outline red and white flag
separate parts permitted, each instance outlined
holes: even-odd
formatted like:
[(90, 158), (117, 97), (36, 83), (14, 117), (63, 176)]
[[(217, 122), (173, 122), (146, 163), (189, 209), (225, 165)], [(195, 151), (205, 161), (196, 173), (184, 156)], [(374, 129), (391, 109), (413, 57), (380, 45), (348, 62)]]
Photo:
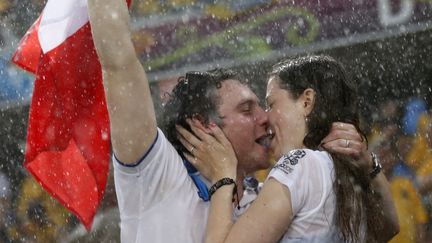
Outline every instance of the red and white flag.
[(110, 135), (109, 122), (102, 81), (101, 67), (93, 44), (87, 10), (87, 0), (64, 0), (60, 1), (48, 0), (43, 12), (23, 38), (12, 58), (13, 62), (24, 69), (35, 74), (36, 78), (30, 110), (24, 165), (43, 187), (55, 198), (76, 215), (89, 231), (95, 214), (104, 194), (109, 168)]

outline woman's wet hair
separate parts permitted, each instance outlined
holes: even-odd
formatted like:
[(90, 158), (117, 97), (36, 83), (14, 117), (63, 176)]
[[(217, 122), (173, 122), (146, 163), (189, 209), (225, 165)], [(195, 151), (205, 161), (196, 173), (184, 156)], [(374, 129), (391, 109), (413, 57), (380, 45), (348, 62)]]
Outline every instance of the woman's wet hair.
[(229, 69), (218, 68), (203, 72), (188, 72), (183, 76), (179, 78), (177, 84), (169, 95), (171, 97), (164, 107), (163, 114), (162, 128), (167, 138), (173, 145), (180, 154), (187, 151), (178, 139), (175, 127), (176, 124), (180, 125), (191, 131), (190, 127), (186, 122), (186, 118), (196, 118), (205, 124), (209, 124), (210, 121), (222, 126), (222, 121), (217, 112), (221, 101), (217, 91), (221, 87), (223, 82), (227, 80), (236, 80), (241, 83), (246, 84), (237, 72)]
[[(304, 56), (285, 60), (273, 66), (270, 76), (278, 76), (280, 88), (286, 89), (295, 99), (299, 98), (307, 88), (315, 90), (315, 99), (313, 108), (306, 120), (307, 132), (303, 142), (305, 146), (311, 149), (318, 149), (322, 140), (328, 135), (334, 122), (343, 122), (353, 124), (359, 133), (366, 139), (359, 127), (359, 111), (356, 85), (339, 62), (328, 56)], [(335, 153), (330, 153), (334, 161), (335, 175), (334, 189), (336, 196), (336, 212), (335, 221), (341, 236), (344, 242), (360, 242), (363, 238), (362, 233), (365, 229), (360, 226), (366, 224), (366, 235), (367, 242), (374, 242), (378, 233), (384, 226), (379, 225), (381, 212), (376, 207), (377, 197), (371, 192), (369, 175), (359, 168), (351, 157)]]

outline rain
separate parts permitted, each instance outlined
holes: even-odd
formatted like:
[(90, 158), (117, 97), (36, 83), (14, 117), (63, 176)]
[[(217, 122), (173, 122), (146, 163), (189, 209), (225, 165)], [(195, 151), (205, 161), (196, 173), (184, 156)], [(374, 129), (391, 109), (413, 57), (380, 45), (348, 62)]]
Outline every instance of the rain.
[[(330, 55), (342, 63), (358, 87), (361, 129), (367, 139), (369, 151), (376, 153), (381, 160), (385, 174), (389, 182), (398, 213), (401, 231), (399, 240), (408, 239), (412, 242), (432, 242), (432, 4), (431, 0), (250, 0), (133, 0), (130, 9), (131, 38), (137, 55), (148, 77), (158, 125), (164, 122), (163, 110), (178, 79), (188, 71), (203, 71), (219, 67), (233, 69), (246, 79), (264, 107), (268, 74), (275, 63), (286, 58), (309, 54), (321, 54)], [(12, 61), (16, 52), (21, 50), (20, 41), (42, 13), (48, 0), (0, 0), (0, 136), (2, 143), (0, 147), (0, 242), (120, 242), (120, 217), (113, 175), (113, 167), (110, 159), (108, 179), (92, 182), (92, 197), (103, 195), (90, 229), (86, 229), (81, 220), (63, 204), (50, 195), (24, 165), (26, 153), (32, 153), (26, 144), (29, 116), (36, 76), (32, 70), (24, 70)], [(77, 146), (83, 157), (96, 161), (109, 155), (97, 153), (111, 145), (109, 127), (101, 128), (89, 118), (76, 119), (80, 122), (70, 127), (64, 126), (80, 115), (67, 112), (75, 107), (99, 104), (99, 97), (95, 95), (77, 104), (73, 102), (64, 105), (64, 109), (46, 110), (65, 123), (54, 123), (46, 126), (42, 137), (53, 142), (56, 136), (71, 132), (82, 144), (76, 145), (65, 142), (63, 147), (51, 146), (52, 151), (59, 151)], [(84, 96), (100, 87), (93, 83), (89, 84), (84, 80), (75, 80)], [(104, 121), (108, 120), (99, 109), (86, 110), (88, 117), (100, 117)], [(261, 182), (265, 180), (269, 170), (260, 170), (254, 176)], [(79, 176), (69, 180), (83, 184), (88, 182)], [(50, 79), (53, 74), (47, 71), (39, 80)], [(101, 143), (89, 141), (89, 137), (99, 137)], [(120, 18), (117, 12), (108, 14), (113, 19)], [(68, 170), (62, 176), (73, 177)], [(32, 105), (43, 106), (37, 99)], [(100, 184), (107, 185), (101, 192)], [(197, 97), (189, 95), (190, 102)], [(132, 146), (133, 140), (124, 142)], [(67, 181), (60, 186), (69, 186)], [(134, 85), (125, 80), (127, 86)]]

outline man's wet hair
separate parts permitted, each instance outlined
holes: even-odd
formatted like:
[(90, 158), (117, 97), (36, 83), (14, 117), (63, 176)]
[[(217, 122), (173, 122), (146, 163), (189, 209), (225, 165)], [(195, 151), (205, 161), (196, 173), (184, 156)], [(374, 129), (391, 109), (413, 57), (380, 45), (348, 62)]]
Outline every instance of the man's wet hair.
[(248, 85), (247, 81), (242, 78), (238, 73), (230, 69), (221, 68), (217, 68), (203, 72), (196, 71), (188, 72), (183, 76), (178, 79), (178, 82), (171, 93), (169, 101), (164, 105), (162, 127), (167, 138), (179, 153), (182, 157), (182, 152), (187, 152), (186, 148), (182, 145), (177, 136), (175, 125), (178, 124), (191, 131), (190, 127), (186, 122), (186, 118), (194, 118), (198, 119), (206, 125), (213, 122), (220, 126), (223, 125), (218, 113), (218, 109), (221, 102), (217, 90), (221, 88), (224, 81), (229, 80), (236, 80), (243, 84)]

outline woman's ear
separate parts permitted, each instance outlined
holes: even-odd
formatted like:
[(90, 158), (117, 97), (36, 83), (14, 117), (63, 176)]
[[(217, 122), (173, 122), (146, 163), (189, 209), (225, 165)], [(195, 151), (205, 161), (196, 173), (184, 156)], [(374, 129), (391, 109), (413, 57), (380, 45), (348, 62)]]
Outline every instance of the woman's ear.
[(312, 112), (314, 105), (315, 101), (315, 97), (316, 93), (313, 89), (309, 88), (305, 89), (302, 95), (302, 100), (305, 111), (305, 117), (306, 117)]

